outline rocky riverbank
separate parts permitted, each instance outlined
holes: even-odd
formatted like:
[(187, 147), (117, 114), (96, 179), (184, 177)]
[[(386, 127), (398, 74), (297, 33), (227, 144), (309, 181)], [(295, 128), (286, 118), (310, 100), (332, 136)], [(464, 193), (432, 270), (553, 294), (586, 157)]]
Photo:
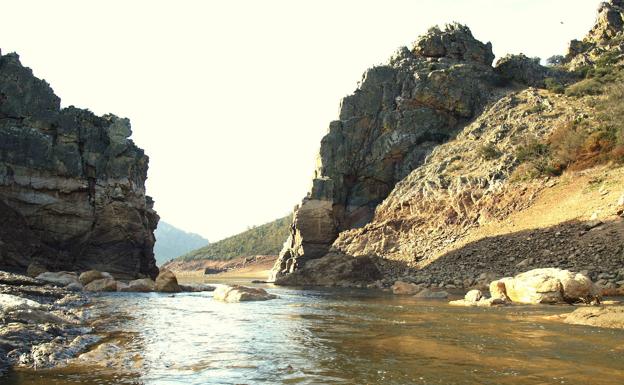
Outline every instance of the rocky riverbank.
[(174, 274), (166, 270), (161, 271), (155, 281), (148, 278), (130, 281), (117, 281), (108, 273), (91, 270), (78, 275), (72, 272), (46, 272), (39, 274), (37, 278), (0, 271), (0, 365), (0, 371), (14, 366), (37, 369), (65, 366), (77, 357), (84, 361), (89, 361), (107, 349), (108, 344), (103, 347), (98, 346), (93, 352), (91, 348), (108, 338), (110, 333), (101, 328), (106, 325), (108, 317), (116, 317), (104, 306), (93, 307), (92, 295), (98, 292), (160, 292), (171, 293), (205, 291), (213, 291), (215, 287), (207, 285), (183, 285), (178, 283)]
[(11, 366), (17, 366), (35, 368), (45, 368), (58, 366), (82, 352), (102, 338), (95, 333), (95, 329), (89, 325), (90, 314), (88, 308), (90, 301), (86, 295), (61, 287), (48, 284), (43, 281), (16, 274), (0, 272), (0, 317), (2, 321), (0, 328), (0, 366), (4, 370)]

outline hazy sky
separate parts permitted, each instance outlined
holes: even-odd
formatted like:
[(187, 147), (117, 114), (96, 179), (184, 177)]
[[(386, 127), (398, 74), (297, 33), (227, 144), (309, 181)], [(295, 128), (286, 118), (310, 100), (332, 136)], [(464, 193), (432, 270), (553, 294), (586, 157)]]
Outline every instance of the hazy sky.
[(61, 98), (63, 106), (74, 105), (102, 114), (110, 112), (132, 119), (134, 141), (150, 155), (148, 194), (154, 197), (161, 219), (186, 230), (196, 232), (213, 241), (287, 214), (301, 200), (308, 188), (319, 143), (331, 120), (336, 119), (340, 99), (354, 90), (365, 68), (384, 62), (400, 45), (409, 45), (432, 25), (455, 21), (468, 24), (478, 39), (492, 42), (496, 56), (519, 52), (543, 58), (564, 52), (570, 39), (583, 37), (593, 24), (599, 0), (497, 0), (271, 1), (128, 1), (32, 1), (3, 1), (0, 44), (3, 54), (15, 50), (38, 77), (45, 78)]

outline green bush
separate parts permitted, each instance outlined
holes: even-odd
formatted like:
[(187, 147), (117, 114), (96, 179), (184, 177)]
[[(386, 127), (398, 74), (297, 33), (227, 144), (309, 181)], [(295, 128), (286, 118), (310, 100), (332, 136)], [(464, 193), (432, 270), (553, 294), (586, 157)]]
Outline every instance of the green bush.
[(496, 145), (492, 143), (487, 143), (489, 144), (484, 144), (480, 146), (477, 150), (478, 154), (483, 158), (487, 160), (492, 160), (497, 158), (501, 156), (501, 153)]
[(580, 97), (590, 95), (598, 95), (602, 93), (604, 86), (599, 80), (591, 79), (586, 79), (571, 85), (565, 89), (565, 95), (575, 97)]
[(547, 78), (545, 79), (545, 83), (546, 89), (547, 89), (552, 92), (559, 94), (561, 94), (565, 93), (565, 86), (562, 84), (557, 80), (553, 78)]

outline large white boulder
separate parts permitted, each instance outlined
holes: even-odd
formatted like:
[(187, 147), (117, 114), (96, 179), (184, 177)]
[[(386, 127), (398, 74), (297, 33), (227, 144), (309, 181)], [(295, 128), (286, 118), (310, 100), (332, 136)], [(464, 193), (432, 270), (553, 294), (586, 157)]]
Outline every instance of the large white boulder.
[(532, 304), (546, 304), (559, 303), (590, 302), (600, 298), (599, 291), (588, 277), (582, 274), (556, 268), (540, 268), (519, 274), (512, 278), (508, 277), (490, 283), (490, 290), (493, 298), (508, 299), (515, 303)]
[(214, 299), (220, 301), (232, 303), (232, 302), (251, 301), (262, 301), (277, 298), (277, 296), (267, 293), (263, 288), (254, 288), (237, 285), (228, 286), (227, 284), (223, 286), (219, 286), (214, 292)]

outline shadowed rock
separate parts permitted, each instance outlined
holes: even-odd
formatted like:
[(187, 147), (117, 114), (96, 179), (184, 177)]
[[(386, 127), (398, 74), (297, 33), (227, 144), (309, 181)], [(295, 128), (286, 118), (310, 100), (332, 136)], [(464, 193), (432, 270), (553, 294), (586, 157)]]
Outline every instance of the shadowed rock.
[(156, 276), (157, 270), (152, 251), (154, 241), (153, 232), (159, 218), (152, 208), (153, 202), (145, 194), (148, 158), (129, 138), (131, 132), (129, 120), (110, 115), (97, 116), (87, 110), (71, 107), (60, 109), (60, 100), (46, 82), (35, 77), (30, 69), (22, 66), (17, 54), (0, 55), (0, 213), (4, 219), (0, 224), (0, 268), (24, 271), (33, 262), (50, 271), (95, 269), (109, 272), (120, 278), (136, 278), (138, 274)]

